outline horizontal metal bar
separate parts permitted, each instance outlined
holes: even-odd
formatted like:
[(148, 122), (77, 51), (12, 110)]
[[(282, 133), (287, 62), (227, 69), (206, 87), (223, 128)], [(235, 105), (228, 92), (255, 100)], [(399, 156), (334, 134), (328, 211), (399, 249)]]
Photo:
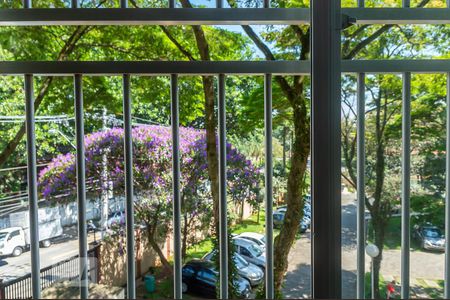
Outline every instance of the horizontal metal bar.
[(450, 59), (439, 59), (433, 60), (429, 59), (419, 60), (414, 60), (406, 59), (404, 60), (346, 60), (342, 61), (342, 72), (345, 73), (400, 73), (406, 72), (421, 73), (445, 73), (450, 71)]
[(205, 75), (218, 74), (261, 75), (266, 73), (279, 74), (305, 74), (309, 73), (310, 65), (308, 61), (197, 61), (193, 62), (185, 61), (144, 61), (140, 62), (132, 61), (127, 62), (109, 61), (96, 62), (78, 61), (60, 61), (56, 62), (50, 61), (28, 62), (5, 62), (0, 62), (0, 75), (20, 75), (25, 74), (44, 75), (67, 76), (75, 74), (98, 75), (119, 75), (123, 74), (142, 75), (168, 75), (172, 74), (189, 75)]
[[(87, 9), (73, 8), (62, 9), (58, 8), (52, 9), (37, 9), (0, 9), (0, 26), (27, 26), (50, 25), (144, 25), (232, 25), (271, 24), (304, 24), (310, 22), (310, 12), (308, 8), (191, 8), (182, 9), (160, 8), (145, 8), (137, 9), (117, 8)], [(357, 24), (450, 24), (450, 8), (360, 8), (341, 8), (343, 14), (356, 18)]]
[[(304, 61), (179, 61), (144, 61), (140, 62), (132, 61), (125, 62), (107, 61), (88, 62), (62, 61), (55, 62), (51, 61), (30, 62), (22, 61), (1, 61), (0, 66), (0, 75), (21, 75), (26, 74), (56, 76), (71, 76), (75, 74), (82, 74), (94, 76), (103, 75), (120, 75), (124, 74), (141, 75), (163, 75), (178, 74), (187, 76), (192, 75), (212, 75), (216, 74), (239, 75), (261, 75), (269, 73), (276, 75), (306, 75), (310, 73), (310, 61)], [(401, 73), (405, 72), (420, 73), (445, 73), (450, 72), (450, 59), (428, 60), (409, 60), (342, 60), (342, 73)]]
[(359, 24), (450, 24), (450, 9), (446, 8), (343, 8), (341, 13), (356, 18), (356, 23)]
[(0, 25), (5, 26), (71, 25), (141, 25), (145, 24), (162, 25), (239, 25), (262, 24), (298, 24), (307, 23), (309, 19), (309, 9), (285, 8), (190, 8), (183, 9), (159, 8), (124, 9), (125, 8), (99, 9), (57, 9), (0, 9)]

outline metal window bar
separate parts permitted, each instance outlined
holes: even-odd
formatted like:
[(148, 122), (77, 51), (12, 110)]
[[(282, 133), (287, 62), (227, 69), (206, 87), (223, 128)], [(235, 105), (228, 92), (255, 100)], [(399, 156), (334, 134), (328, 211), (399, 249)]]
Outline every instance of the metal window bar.
[(411, 73), (406, 71), (403, 75), (402, 120), (402, 174), (401, 217), (401, 295), (403, 299), (409, 298), (410, 288), (410, 152), (411, 130)]
[(133, 178), (133, 166), (132, 133), (132, 123), (131, 112), (132, 110), (130, 92), (130, 75), (126, 74), (123, 77), (123, 110), (124, 132), (124, 152), (125, 174), (125, 186), (126, 208), (125, 214), (126, 216), (126, 230), (127, 264), (127, 299), (136, 299), (136, 293), (135, 280), (136, 276), (135, 263), (135, 246), (134, 223), (134, 211)]
[[(450, 236), (450, 178), (450, 72), (446, 74), (447, 84), (447, 91), (446, 100), (447, 104), (446, 127), (447, 125), (446, 132), (446, 180), (445, 209), (445, 236)], [(444, 289), (444, 298), (449, 299), (450, 297), (450, 243), (446, 241), (445, 246), (445, 276), (444, 280), (445, 284)]]
[(365, 299), (365, 247), (366, 243), (365, 238), (366, 237), (365, 232), (365, 73), (358, 73), (357, 76), (357, 299)]
[(313, 0), (311, 4), (312, 23), (311, 30), (311, 45), (312, 49), (311, 62), (311, 129), (311, 161), (312, 233), (311, 241), (312, 245), (312, 279), (311, 283), (312, 297), (325, 299), (334, 298), (341, 298), (341, 192), (340, 137), (341, 89), (340, 85), (341, 77), (340, 50), (340, 0)]
[(172, 137), (172, 155), (173, 161), (172, 165), (173, 173), (173, 220), (174, 236), (173, 240), (174, 258), (174, 299), (182, 299), (182, 269), (181, 236), (181, 209), (180, 186), (180, 167), (179, 122), (179, 104), (178, 81), (178, 76), (175, 74), (171, 74), (171, 115)]
[[(181, 9), (167, 8), (141, 8), (137, 9), (117, 8), (101, 8), (102, 14), (98, 12), (99, 8), (68, 9), (64, 8), (42, 8), (37, 9), (0, 9), (0, 26), (32, 26), (55, 25), (142, 25), (146, 24), (159, 25), (280, 25), (311, 24), (310, 9), (306, 8), (235, 8), (231, 9), (215, 8), (185, 8)], [(450, 7), (444, 8), (413, 8), (409, 7), (397, 8), (366, 8), (361, 6), (354, 8), (341, 8), (342, 14), (353, 17), (356, 24), (448, 24), (450, 20)]]
[(80, 295), (81, 299), (88, 299), (88, 266), (87, 247), (86, 214), (86, 197), (85, 174), (85, 154), (84, 133), (83, 102), (82, 79), (82, 74), (74, 74), (74, 88), (75, 110), (76, 140), (76, 164), (77, 186), (78, 214), (79, 255), (80, 281)]
[(227, 211), (227, 194), (226, 187), (227, 189), (226, 150), (226, 116), (225, 81), (225, 74), (219, 74), (218, 79), (218, 110), (219, 154), (219, 241), (220, 273), (220, 299), (228, 299), (228, 254)]
[(272, 152), (272, 74), (265, 74), (264, 81), (264, 113), (265, 117), (264, 121), (265, 127), (265, 208), (266, 212), (265, 221), (266, 249), (266, 267), (265, 269), (266, 299), (275, 299), (274, 288), (274, 273), (273, 269), (274, 265), (273, 256), (273, 184), (272, 177), (273, 173)]
[(34, 114), (35, 116), (34, 100), (33, 75), (27, 74), (25, 77), (25, 96), (26, 118), (27, 155), (28, 194), (29, 196), (29, 218), (30, 236), (32, 283), (32, 294), (34, 299), (40, 299), (40, 276), (39, 272), (40, 268), (39, 245), (38, 214), (37, 172), (36, 163), (36, 148), (35, 125)]

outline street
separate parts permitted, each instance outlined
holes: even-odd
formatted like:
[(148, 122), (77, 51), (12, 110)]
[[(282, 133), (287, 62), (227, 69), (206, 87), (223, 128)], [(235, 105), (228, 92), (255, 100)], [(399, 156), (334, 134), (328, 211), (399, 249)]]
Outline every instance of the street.
[[(342, 194), (342, 288), (343, 298), (348, 299), (356, 299), (356, 259), (357, 255), (356, 246), (356, 207), (355, 196), (351, 194)], [(283, 293), (286, 298), (294, 299), (311, 297), (310, 283), (311, 261), (311, 246), (310, 233), (308, 232), (299, 239), (291, 251), (289, 257), (289, 265), (284, 287)], [(428, 285), (437, 288), (436, 280), (443, 279), (444, 275), (444, 263), (445, 257), (443, 253), (415, 251), (411, 251), (410, 256), (411, 263), (410, 268), (411, 285), (413, 289), (418, 282), (425, 281)], [(395, 279), (400, 282), (401, 258), (400, 250), (384, 250), (381, 269), (381, 273), (386, 281)], [(366, 272), (370, 271), (370, 257), (366, 255)]]
[[(65, 236), (57, 240), (48, 248), (40, 248), (40, 265), (41, 269), (66, 259), (78, 255), (78, 241), (76, 233), (73, 227), (65, 230)], [(0, 258), (0, 279), (5, 282), (25, 275), (31, 272), (31, 256), (30, 251), (26, 251), (21, 255), (17, 257), (4, 257)], [(88, 239), (89, 242), (93, 241), (93, 234), (89, 234)], [(100, 235), (98, 232), (97, 237), (98, 239)]]

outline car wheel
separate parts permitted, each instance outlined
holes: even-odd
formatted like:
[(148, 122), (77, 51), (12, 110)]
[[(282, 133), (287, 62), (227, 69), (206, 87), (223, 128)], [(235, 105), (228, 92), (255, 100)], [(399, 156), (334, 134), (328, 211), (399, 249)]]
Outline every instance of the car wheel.
[(44, 248), (47, 248), (51, 246), (51, 241), (49, 240), (45, 240), (41, 242), (41, 246)]
[(12, 253), (12, 256), (16, 257), (21, 255), (23, 253), (23, 249), (20, 247), (15, 247)]
[(188, 291), (188, 287), (186, 283), (182, 282), (182, 292), (185, 293)]

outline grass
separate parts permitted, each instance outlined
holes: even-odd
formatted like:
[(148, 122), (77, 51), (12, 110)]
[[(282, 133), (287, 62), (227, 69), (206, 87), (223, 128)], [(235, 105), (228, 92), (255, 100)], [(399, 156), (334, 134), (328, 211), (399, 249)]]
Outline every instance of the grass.
[(437, 280), (437, 282), (440, 288), (439, 289), (430, 287), (426, 285), (424, 288), (425, 292), (429, 295), (429, 297), (434, 299), (439, 298), (443, 298), (444, 294), (444, 280)]
[(195, 244), (188, 248), (186, 257), (186, 261), (190, 261), (189, 260), (202, 258), (202, 257), (213, 249), (213, 243), (211, 239), (206, 239), (201, 242), (196, 244)]
[[(264, 211), (260, 211), (259, 220), (259, 224), (257, 213), (244, 220), (240, 223), (236, 224), (230, 228), (232, 233), (239, 234), (244, 232), (248, 232), (265, 233), (265, 215)], [(188, 248), (186, 260), (188, 261), (197, 258), (201, 258), (213, 249), (213, 244), (212, 239), (208, 238)], [(278, 234), (280, 230), (274, 229), (274, 235)]]
[[(230, 228), (231, 232), (235, 234), (239, 234), (245, 232), (252, 232), (264, 234), (265, 232), (265, 212), (262, 210), (259, 215), (259, 223), (258, 220), (258, 215), (254, 214), (249, 217), (241, 222), (236, 224)], [(213, 244), (212, 239), (208, 238), (188, 248), (186, 260), (188, 261), (192, 259), (201, 258), (213, 249)], [(278, 235), (280, 231), (274, 228), (274, 237)], [(299, 233), (296, 238), (299, 239), (301, 235)]]
[[(366, 273), (365, 274), (365, 298), (367, 299), (371, 299), (371, 274), (372, 273), (368, 272)], [(380, 273), (379, 282), (379, 289), (381, 297), (384, 299), (386, 295), (386, 284), (385, 280), (381, 274)]]
[[(388, 223), (385, 234), (384, 249), (397, 249), (397, 250), (401, 249), (401, 217), (391, 217)], [(413, 250), (420, 251), (422, 250), (419, 243), (414, 239), (412, 239), (412, 225), (411, 228), (411, 247)], [(369, 221), (368, 232), (368, 240), (373, 243), (372, 225)]]

